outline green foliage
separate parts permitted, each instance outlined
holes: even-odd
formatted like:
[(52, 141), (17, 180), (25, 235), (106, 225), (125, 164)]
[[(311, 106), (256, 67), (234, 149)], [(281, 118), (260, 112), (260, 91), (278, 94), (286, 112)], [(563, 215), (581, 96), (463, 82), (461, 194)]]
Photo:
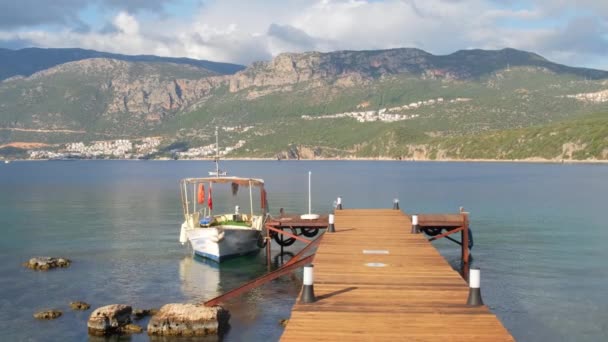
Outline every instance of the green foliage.
[(22, 158), (26, 157), (27, 153), (27, 150), (10, 146), (0, 147), (0, 156), (1, 156), (5, 158)]
[(429, 144), (433, 149), (446, 151), (446, 157), (468, 159), (523, 159), (538, 158), (559, 160), (568, 159), (582, 160), (589, 159), (608, 159), (608, 113), (599, 113), (548, 125), (511, 130), (498, 131), (476, 136), (463, 136), (444, 139), (436, 139)]

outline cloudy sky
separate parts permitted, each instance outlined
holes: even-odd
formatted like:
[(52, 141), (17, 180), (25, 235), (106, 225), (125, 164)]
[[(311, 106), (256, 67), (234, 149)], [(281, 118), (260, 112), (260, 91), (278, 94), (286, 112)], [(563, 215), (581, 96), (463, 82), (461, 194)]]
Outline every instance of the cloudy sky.
[(266, 60), (281, 52), (381, 49), (400, 47), (417, 47), (435, 54), (448, 54), (458, 50), (475, 48), (492, 49), (511, 47), (536, 52), (554, 61), (570, 65), (608, 69), (608, 0), (325, 0), (52, 0), (0, 0), (0, 47), (15, 49), (25, 47), (76, 47), (128, 54), (152, 54), (164, 56), (178, 56), (246, 64), (259, 60)]

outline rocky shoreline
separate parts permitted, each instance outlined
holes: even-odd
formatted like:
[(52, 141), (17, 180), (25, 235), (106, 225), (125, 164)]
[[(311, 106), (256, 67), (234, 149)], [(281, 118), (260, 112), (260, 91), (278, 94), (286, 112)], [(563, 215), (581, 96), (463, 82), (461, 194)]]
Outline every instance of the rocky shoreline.
[[(150, 336), (190, 336), (223, 335), (229, 328), (229, 312), (221, 306), (208, 307), (202, 304), (179, 303), (165, 304), (161, 309), (133, 309), (130, 305), (122, 304), (113, 304), (100, 307), (92, 311), (87, 322), (88, 335), (98, 336), (121, 335), (137, 333), (142, 333), (145, 329)], [(71, 259), (59, 257), (40, 256), (31, 258), (22, 265), (35, 271), (46, 271), (56, 268), (67, 268), (71, 263)], [(40, 320), (53, 320), (62, 316), (64, 311), (54, 308), (37, 311), (33, 314), (34, 318)], [(85, 311), (90, 309), (91, 305), (83, 301), (71, 301), (68, 306), (74, 311)], [(146, 329), (132, 322), (141, 320), (148, 316), (152, 316)]]

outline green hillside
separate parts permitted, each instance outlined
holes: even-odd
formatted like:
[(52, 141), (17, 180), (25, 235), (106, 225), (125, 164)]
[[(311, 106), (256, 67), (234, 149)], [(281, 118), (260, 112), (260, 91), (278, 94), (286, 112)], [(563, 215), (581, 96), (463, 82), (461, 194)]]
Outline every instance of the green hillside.
[[(601, 81), (589, 81), (570, 75), (561, 75), (522, 68), (513, 68), (485, 77), (479, 81), (457, 82), (447, 82), (439, 80), (422, 80), (406, 76), (395, 76), (368, 83), (364, 86), (339, 89), (330, 85), (311, 89), (305, 87), (288, 93), (276, 93), (251, 100), (247, 99), (247, 90), (236, 93), (223, 92), (210, 100), (199, 110), (178, 115), (161, 128), (160, 133), (166, 134), (179, 129), (183, 132), (205, 132), (210, 138), (213, 125), (255, 125), (264, 131), (264, 135), (256, 134), (232, 137), (234, 139), (245, 138), (248, 142), (248, 150), (237, 151), (234, 156), (247, 156), (253, 152), (258, 156), (271, 156), (286, 149), (289, 144), (325, 147), (328, 153), (323, 156), (345, 155), (352, 153), (361, 157), (400, 156), (405, 150), (405, 145), (431, 143), (436, 136), (444, 138), (477, 136), (486, 132), (548, 124), (577, 117), (593, 111), (608, 110), (608, 103), (582, 103), (565, 95), (582, 92), (593, 92), (604, 89)], [(301, 116), (338, 113), (358, 110), (357, 105), (366, 102), (370, 104), (366, 109), (373, 110), (443, 97), (446, 101), (462, 98), (471, 99), (466, 102), (423, 107), (407, 113), (419, 115), (416, 119), (389, 123), (374, 122), (361, 123), (349, 118), (336, 119), (302, 120)], [(233, 141), (225, 137), (227, 145)]]
[(539, 158), (551, 160), (573, 160), (608, 159), (608, 112), (584, 116), (553, 124), (514, 130), (506, 130), (489, 133), (479, 136), (463, 136), (430, 142), (435, 158), (438, 151), (442, 151), (444, 157), (459, 159), (472, 159), (476, 158), (491, 159), (528, 159)]
[(443, 56), (436, 56), (417, 49), (395, 49), (372, 51), (343, 51), (324, 53), (283, 54), (268, 62), (259, 62), (233, 75), (221, 76), (191, 64), (156, 62), (136, 62), (103, 58), (85, 59), (58, 65), (24, 78), (14, 78), (0, 82), (0, 146), (15, 142), (47, 143), (56, 149), (69, 142), (160, 137), (166, 156), (175, 156), (174, 145), (186, 149), (212, 144), (215, 126), (222, 126), (222, 146), (239, 146), (228, 154), (232, 157), (279, 157), (286, 158), (349, 157), (439, 159), (453, 158), (516, 159), (530, 158), (563, 159), (605, 158), (603, 130), (590, 131), (593, 120), (603, 120), (602, 116), (589, 114), (608, 112), (608, 73), (604, 71), (570, 67), (553, 63), (535, 54), (511, 49), (493, 51), (466, 50)]

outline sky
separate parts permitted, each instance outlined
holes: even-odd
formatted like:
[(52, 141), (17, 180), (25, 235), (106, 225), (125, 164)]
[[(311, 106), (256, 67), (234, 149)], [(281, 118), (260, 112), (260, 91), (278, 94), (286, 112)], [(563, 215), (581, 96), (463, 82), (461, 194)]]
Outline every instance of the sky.
[(249, 65), (253, 61), (268, 60), (282, 52), (361, 50), (413, 47), (435, 54), (449, 54), (462, 49), (499, 49), (510, 47), (537, 53), (550, 60), (568, 65), (604, 69), (608, 71), (608, 0), (302, 0), (34, 0), (0, 0), (0, 48), (16, 49), (30, 47), (61, 48), (74, 47), (126, 54), (152, 54), (161, 56), (184, 57)]

